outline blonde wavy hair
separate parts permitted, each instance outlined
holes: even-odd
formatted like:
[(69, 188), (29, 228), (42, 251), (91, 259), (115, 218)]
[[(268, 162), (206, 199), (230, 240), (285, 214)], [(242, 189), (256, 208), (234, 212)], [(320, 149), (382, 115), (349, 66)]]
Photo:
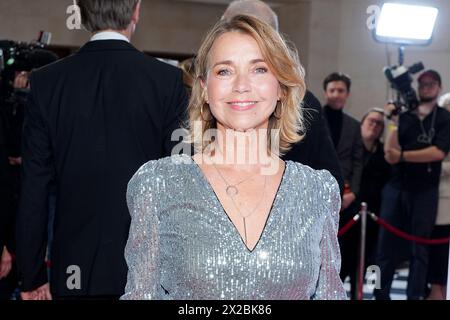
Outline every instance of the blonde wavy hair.
[[(256, 41), (269, 68), (280, 84), (282, 95), (277, 105), (274, 113), (270, 116), (268, 130), (268, 149), (272, 147), (271, 134), (273, 129), (279, 129), (276, 137), (279, 141), (279, 155), (283, 154), (290, 150), (292, 144), (300, 141), (303, 137), (304, 124), (301, 105), (306, 89), (304, 78), (304, 70), (299, 61), (298, 54), (293, 45), (288, 44), (277, 31), (268, 24), (252, 16), (238, 15), (227, 21), (221, 20), (211, 29), (205, 38), (198, 52), (195, 62), (196, 74), (188, 109), (189, 116), (188, 125), (190, 143), (194, 143), (195, 152), (202, 152), (213, 140), (205, 138), (205, 131), (217, 128), (217, 124), (205, 99), (204, 90), (201, 85), (202, 80), (207, 83), (208, 72), (210, 68), (209, 61), (210, 52), (214, 43), (221, 35), (231, 32), (240, 32), (250, 36)], [(202, 123), (201, 130), (194, 130), (195, 123)]]

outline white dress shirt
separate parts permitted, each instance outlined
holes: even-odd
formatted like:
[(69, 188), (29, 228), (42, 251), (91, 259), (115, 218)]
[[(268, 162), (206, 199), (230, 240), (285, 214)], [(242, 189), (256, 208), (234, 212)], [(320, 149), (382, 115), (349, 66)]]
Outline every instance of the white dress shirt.
[(91, 38), (90, 41), (107, 40), (124, 40), (122, 41), (130, 42), (130, 40), (125, 36), (124, 35), (117, 32), (111, 31), (105, 31), (94, 34)]

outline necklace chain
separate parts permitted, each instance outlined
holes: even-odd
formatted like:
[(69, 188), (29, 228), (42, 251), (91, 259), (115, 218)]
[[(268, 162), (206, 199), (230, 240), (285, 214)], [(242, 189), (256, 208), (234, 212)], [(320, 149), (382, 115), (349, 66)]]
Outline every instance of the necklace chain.
[(433, 111), (431, 125), (430, 129), (427, 134), (424, 127), (423, 122), (425, 119), (425, 117), (422, 121), (420, 118), (419, 121), (420, 125), (422, 134), (417, 138), (418, 142), (422, 143), (431, 144), (435, 134), (435, 125), (436, 113), (437, 107), (435, 106)]
[(217, 167), (215, 163), (213, 161), (213, 165), (216, 170), (221, 178), (223, 180), (227, 187), (226, 190), (227, 195), (232, 198), (233, 197), (238, 195), (239, 191), (237, 188), (237, 186), (249, 180), (255, 176), (256, 176), (257, 173), (251, 175), (245, 178), (234, 184), (230, 184), (224, 177), (220, 171)]
[[(435, 106), (433, 111), (431, 125), (430, 129), (429, 129), (428, 133), (426, 133), (423, 122), (424, 121), (426, 117), (423, 120), (419, 118), (420, 127), (422, 133), (417, 137), (417, 141), (420, 143), (429, 144), (427, 145), (432, 145), (432, 142), (435, 135), (435, 123), (437, 110), (438, 106)], [(429, 174), (432, 171), (431, 167), (431, 163), (427, 163), (427, 170)]]
[(233, 204), (243, 221), (244, 231), (244, 241), (248, 248), (247, 226), (246, 219), (255, 213), (259, 207), (263, 199), (264, 199), (267, 180), (267, 176), (264, 176), (264, 185), (261, 197), (258, 201), (256, 205), (250, 212), (245, 215), (242, 212), (235, 200), (235, 198), (239, 193), (237, 186), (242, 183), (249, 180), (256, 175), (256, 173), (242, 180), (235, 184), (231, 184), (227, 181), (214, 162), (212, 162), (213, 166), (225, 184), (226, 186), (226, 194), (231, 200)]

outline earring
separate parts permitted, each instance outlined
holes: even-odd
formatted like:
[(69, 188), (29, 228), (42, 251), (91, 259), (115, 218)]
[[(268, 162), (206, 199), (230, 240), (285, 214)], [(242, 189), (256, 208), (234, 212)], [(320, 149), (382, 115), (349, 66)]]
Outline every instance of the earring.
[(201, 118), (202, 120), (208, 122), (213, 120), (213, 116), (211, 115), (210, 119), (205, 119), (203, 112), (203, 108), (204, 104), (202, 104), (200, 108), (200, 112)]
[(279, 120), (282, 118), (283, 114), (283, 103), (280, 101), (278, 101), (274, 112), (273, 113), (273, 117)]
[(201, 96), (202, 100), (204, 100), (206, 104), (209, 104), (207, 97), (207, 93), (206, 95), (205, 90), (203, 90)]

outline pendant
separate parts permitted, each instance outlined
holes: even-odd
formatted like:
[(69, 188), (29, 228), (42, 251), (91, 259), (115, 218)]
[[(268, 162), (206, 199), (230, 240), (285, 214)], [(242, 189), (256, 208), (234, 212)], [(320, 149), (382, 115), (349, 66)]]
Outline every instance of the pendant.
[(419, 143), (428, 144), (429, 142), (429, 138), (426, 134), (422, 134), (418, 136), (417, 140)]
[(238, 193), (238, 189), (234, 186), (231, 185), (226, 188), (226, 192), (228, 196), (233, 197), (237, 195)]

